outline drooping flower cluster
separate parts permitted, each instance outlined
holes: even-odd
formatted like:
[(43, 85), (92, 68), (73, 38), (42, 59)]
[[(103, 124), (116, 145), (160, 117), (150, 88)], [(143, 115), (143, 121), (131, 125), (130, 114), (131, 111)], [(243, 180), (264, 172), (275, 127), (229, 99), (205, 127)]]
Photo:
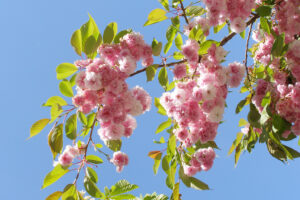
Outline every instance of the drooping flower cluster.
[[(103, 141), (114, 140), (119, 140), (123, 136), (127, 137), (131, 136), (133, 131), (136, 127), (136, 121), (134, 117), (142, 114), (146, 111), (150, 111), (151, 102), (151, 98), (147, 92), (142, 88), (137, 86), (130, 90), (125, 80), (135, 71), (138, 60), (142, 60), (142, 65), (147, 66), (153, 64), (152, 48), (145, 43), (141, 35), (137, 33), (130, 33), (123, 37), (118, 44), (104, 44), (100, 46), (98, 50), (100, 57), (91, 60), (78, 61), (74, 63), (83, 70), (79, 72), (76, 78), (77, 90), (77, 95), (73, 99), (74, 105), (78, 107), (80, 111), (86, 114), (90, 112), (97, 107), (100, 107), (96, 117), (100, 124), (100, 128), (97, 132)], [(119, 167), (121, 172), (122, 167)]]
[(228, 19), (230, 20), (230, 27), (232, 31), (238, 33), (242, 32), (246, 28), (246, 24), (245, 20), (250, 16), (252, 10), (256, 5), (255, 0), (203, 0), (203, 2), (206, 6), (207, 11), (206, 18), (196, 18), (189, 26), (184, 29), (188, 30), (192, 30), (190, 29), (199, 23), (207, 36), (210, 26), (215, 26), (219, 25), (223, 23)]
[(216, 156), (215, 152), (214, 152), (213, 148), (209, 147), (210, 148), (206, 148), (200, 149), (192, 155), (192, 157), (189, 164), (191, 165), (189, 165), (183, 164), (183, 168), (184, 172), (187, 176), (193, 176), (198, 172), (203, 171), (201, 170), (207, 171), (212, 168), (214, 160)]
[(122, 171), (124, 166), (128, 165), (129, 159), (127, 155), (128, 154), (126, 154), (122, 152), (118, 151), (119, 152), (114, 152), (113, 157), (111, 160), (112, 163), (116, 166), (116, 170), (117, 172), (121, 172)]
[[(199, 46), (194, 40), (188, 40), (182, 47), (182, 53), (188, 61), (189, 65), (183, 64), (176, 65), (174, 69), (174, 78), (178, 80), (176, 84), (173, 92), (165, 92), (160, 99), (160, 102), (167, 112), (168, 117), (173, 118), (179, 126), (173, 130), (178, 141), (182, 142), (185, 147), (191, 146), (199, 141), (203, 144), (209, 141), (213, 141), (217, 133), (217, 129), (223, 117), (228, 86), (231, 87), (238, 87), (244, 76), (245, 72), (245, 66), (239, 63), (232, 63), (226, 68), (221, 66), (219, 62), (223, 61), (227, 53), (222, 47), (219, 47), (214, 44), (210, 47), (207, 54), (202, 56), (200, 63), (197, 63), (199, 59), (198, 52)], [(186, 169), (191, 169), (187, 165)], [(211, 167), (205, 167), (205, 169), (209, 169)]]

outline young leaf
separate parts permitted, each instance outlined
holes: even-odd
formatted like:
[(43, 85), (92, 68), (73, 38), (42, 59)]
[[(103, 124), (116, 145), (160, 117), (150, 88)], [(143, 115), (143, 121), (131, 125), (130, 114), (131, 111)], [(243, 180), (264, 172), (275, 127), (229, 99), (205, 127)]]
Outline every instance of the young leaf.
[(170, 42), (174, 40), (177, 32), (176, 26), (175, 28), (173, 25), (170, 25), (167, 30), (166, 33), (166, 39)]
[(172, 134), (169, 138), (168, 142), (167, 151), (167, 155), (171, 156), (175, 155), (176, 145), (176, 138), (174, 134)]
[(182, 47), (183, 43), (182, 37), (180, 33), (178, 33), (175, 39), (175, 43), (176, 47), (180, 50), (182, 50), (181, 45)]
[(52, 171), (47, 174), (44, 180), (42, 188), (43, 189), (49, 186), (54, 183), (67, 173), (69, 172), (69, 170), (64, 168), (59, 164), (52, 170)]
[(115, 200), (121, 200), (128, 199), (132, 200), (130, 199), (136, 199), (134, 195), (130, 194), (120, 194), (122, 195), (119, 195), (115, 196), (109, 198)]
[(57, 105), (63, 106), (67, 105), (67, 102), (62, 98), (58, 96), (52, 96), (54, 97), (50, 97), (47, 101), (47, 102), (42, 105), (45, 106), (53, 106), (55, 104), (59, 104)]
[(50, 119), (43, 119), (39, 120), (32, 125), (30, 129), (30, 135), (29, 139), (30, 138), (40, 133), (50, 121)]
[(76, 200), (78, 199), (76, 186), (73, 184), (68, 184), (64, 189), (64, 191), (61, 198), (63, 199), (61, 200)]
[(74, 65), (70, 63), (63, 63), (59, 65), (58, 65), (56, 69), (57, 77), (58, 80), (61, 80), (70, 76), (79, 70), (78, 69), (75, 65)]
[(152, 151), (148, 153), (148, 156), (151, 158), (155, 159), (163, 154), (162, 153), (161, 151)]
[(145, 26), (146, 26), (163, 21), (169, 18), (166, 16), (167, 12), (167, 11), (158, 8), (153, 10), (149, 13), (148, 18), (148, 19), (144, 25)]
[(284, 33), (282, 34), (275, 39), (271, 52), (273, 56), (278, 57), (282, 55), (284, 45), (285, 35)]
[(98, 181), (98, 176), (95, 170), (89, 167), (87, 167), (86, 170), (86, 175), (89, 179), (95, 183), (99, 182)]
[(61, 108), (62, 107), (57, 104), (53, 104), (55, 105), (52, 105), (50, 112), (51, 117), (51, 121), (48, 123), (50, 123), (54, 122), (57, 118), (63, 111)]
[(269, 6), (265, 6), (263, 5), (261, 6), (257, 8), (256, 7), (256, 12), (257, 12), (259, 16), (263, 17), (270, 16), (272, 8)]
[(172, 197), (173, 195), (173, 200), (180, 200), (179, 187), (179, 182), (175, 184), (173, 190)]
[(235, 113), (237, 114), (241, 112), (241, 111), (245, 105), (247, 101), (245, 100), (243, 100), (239, 102), (236, 108), (236, 109)]
[(72, 140), (76, 139), (77, 135), (77, 118), (76, 114), (71, 115), (66, 121), (65, 126), (65, 132), (67, 137)]
[(63, 126), (64, 125), (60, 124), (57, 126), (49, 133), (48, 138), (48, 143), (50, 147), (51, 151), (53, 155), (53, 158), (54, 160), (57, 154), (57, 153), (61, 153), (61, 152), (63, 145)]
[(147, 81), (152, 81), (154, 79), (157, 69), (159, 65), (157, 64), (153, 64), (155, 65), (151, 65), (146, 68), (146, 71)]
[(78, 115), (78, 116), (81, 122), (86, 126), (87, 126), (87, 119), (85, 115), (81, 112), (79, 110)]
[(168, 120), (160, 124), (156, 130), (155, 134), (156, 132), (156, 134), (161, 132), (172, 125), (172, 119), (170, 118), (168, 118)]
[(159, 0), (159, 1), (168, 12), (169, 10), (169, 0)]
[(73, 47), (76, 53), (80, 56), (81, 56), (82, 50), (82, 37), (80, 29), (76, 30), (73, 34), (71, 38), (71, 44)]
[(271, 28), (267, 19), (263, 17), (261, 17), (260, 20), (260, 28), (270, 35), (271, 33)]
[(165, 87), (167, 85), (168, 81), (168, 76), (167, 71), (165, 67), (163, 67), (160, 71), (158, 75), (158, 79), (160, 84), (161, 84), (161, 86)]
[(122, 141), (120, 140), (107, 140), (105, 143), (106, 146), (110, 149), (115, 152), (120, 150), (122, 145)]
[(156, 39), (153, 39), (152, 46), (152, 54), (155, 56), (160, 56), (160, 55), (162, 48), (162, 42), (158, 42)]
[(62, 192), (58, 191), (57, 191), (53, 193), (46, 198), (46, 200), (60, 200), (58, 199), (62, 196)]
[(204, 14), (205, 12), (206, 14), (206, 10), (201, 6), (190, 6), (188, 7), (187, 7), (186, 11), (186, 15), (189, 16), (200, 16)]
[(103, 163), (103, 160), (99, 157), (95, 155), (88, 155), (87, 157), (86, 155), (86, 160), (91, 163), (95, 164), (99, 164)]
[(134, 190), (138, 188), (138, 186), (134, 184), (130, 184), (127, 180), (121, 180), (116, 183), (116, 184), (111, 187), (111, 196), (113, 196), (129, 192), (130, 191)]
[(61, 93), (65, 96), (69, 97), (73, 97), (74, 96), (71, 84), (68, 80), (63, 80), (63, 81), (59, 83), (59, 89)]
[(214, 33), (218, 33), (219, 31), (223, 29), (226, 24), (226, 22), (225, 22), (222, 24), (218, 25), (214, 27)]
[(153, 171), (155, 175), (157, 174), (159, 166), (160, 166), (161, 158), (162, 154), (160, 151), (159, 155), (158, 153), (154, 159)]
[(114, 43), (120, 43), (120, 39), (124, 37), (126, 35), (132, 32), (132, 29), (125, 29), (127, 30), (123, 30), (118, 33), (115, 37), (114, 39)]
[(166, 111), (162, 105), (160, 103), (160, 99), (159, 98), (155, 98), (155, 102), (154, 103), (155, 105), (158, 109), (158, 113), (162, 115), (166, 115)]
[(172, 46), (172, 42), (174, 41), (169, 41), (165, 44), (164, 49), (164, 54), (168, 54), (167, 53), (170, 49)]
[(110, 44), (113, 40), (117, 33), (117, 23), (115, 22), (113, 22), (109, 24), (105, 29), (103, 35), (103, 42), (106, 43)]
[(93, 197), (97, 198), (101, 198), (102, 197), (102, 193), (101, 192), (95, 183), (92, 181), (91, 180), (89, 177), (85, 176), (84, 181), (84, 186), (88, 194), (89, 194)]
[(201, 181), (193, 177), (190, 177), (191, 187), (192, 188), (199, 190), (209, 190), (209, 189), (208, 185)]

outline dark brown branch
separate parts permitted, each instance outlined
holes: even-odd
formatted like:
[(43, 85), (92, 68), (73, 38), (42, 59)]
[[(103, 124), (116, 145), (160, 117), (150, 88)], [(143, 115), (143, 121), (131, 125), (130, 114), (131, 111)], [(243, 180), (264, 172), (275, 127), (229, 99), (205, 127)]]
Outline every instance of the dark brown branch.
[(250, 27), (247, 39), (246, 45), (245, 56), (245, 60), (244, 62), (246, 70), (247, 77), (249, 82), (250, 82), (250, 79), (248, 69), (247, 63), (248, 59), (248, 56), (249, 42), (252, 31), (253, 23), (252, 24), (251, 22)]
[(189, 21), (186, 15), (185, 9), (183, 4), (182, 1), (183, 0), (180, 0), (180, 3), (183, 14), (182, 14), (187, 24), (189, 24)]
[[(184, 60), (183, 60), (176, 62), (169, 63), (165, 64), (158, 65), (158, 68), (164, 67), (167, 66), (165, 67), (176, 65), (174, 64), (178, 64), (183, 63), (187, 61), (185, 58)], [(129, 75), (131, 76), (128, 77), (131, 77), (142, 72), (146, 71), (147, 67), (144, 68), (139, 70)]]

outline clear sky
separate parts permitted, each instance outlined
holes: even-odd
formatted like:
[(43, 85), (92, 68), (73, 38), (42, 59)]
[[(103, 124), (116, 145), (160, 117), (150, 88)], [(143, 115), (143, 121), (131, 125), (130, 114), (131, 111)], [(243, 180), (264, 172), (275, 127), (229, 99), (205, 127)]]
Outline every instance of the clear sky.
[[(149, 12), (155, 8), (160, 8), (160, 4), (155, 0), (114, 0), (110, 1), (98, 0), (50, 0), (0, 0), (0, 30), (1, 46), (0, 50), (2, 75), (0, 79), (1, 91), (0, 103), (1, 107), (0, 121), (2, 140), (0, 148), (0, 183), (1, 199), (18, 200), (16, 199), (33, 200), (45, 199), (51, 192), (62, 190), (65, 185), (72, 182), (76, 174), (70, 173), (57, 183), (43, 190), (40, 190), (44, 176), (52, 169), (52, 156), (46, 140), (49, 126), (39, 135), (26, 142), (29, 133), (30, 126), (39, 119), (49, 117), (49, 110), (40, 106), (51, 96), (60, 95), (56, 78), (55, 69), (57, 65), (63, 62), (72, 62), (79, 58), (75, 53), (70, 45), (70, 38), (73, 32), (88, 20), (88, 12), (92, 15), (102, 33), (106, 25), (113, 21), (117, 22), (120, 30), (130, 28), (143, 34), (146, 41), (150, 43), (153, 37), (165, 42), (165, 32), (170, 22), (165, 22), (147, 27), (143, 27)], [(236, 169), (233, 158), (226, 155), (239, 129), (238, 125), (239, 117), (246, 117), (246, 109), (239, 115), (234, 114), (235, 107), (242, 97), (235, 89), (228, 97), (227, 102), (228, 106), (224, 118), (225, 122), (220, 126), (216, 142), (222, 150), (217, 152), (218, 156), (211, 171), (198, 173), (196, 177), (205, 182), (213, 189), (209, 191), (198, 191), (186, 188), (182, 183), (180, 190), (183, 200), (198, 199), (212, 200), (217, 199), (250, 199), (299, 199), (299, 172), (300, 160), (291, 161), (286, 166), (270, 156), (265, 145), (257, 144), (252, 154), (244, 153), (241, 157)], [(115, 168), (110, 164), (103, 164), (96, 169), (99, 173), (99, 188), (103, 191), (104, 186), (110, 186), (122, 178), (141, 186), (134, 194), (158, 192), (170, 195), (171, 191), (165, 186), (165, 175), (161, 168), (155, 177), (152, 170), (153, 160), (146, 156), (150, 150), (160, 150), (166, 147), (152, 143), (152, 139), (159, 139), (161, 135), (168, 136), (166, 132), (155, 135), (155, 128), (166, 118), (157, 114), (154, 105), (151, 111), (137, 118), (138, 127), (130, 139), (124, 139), (123, 149), (130, 157), (130, 163), (121, 174), (115, 173)], [(225, 48), (230, 54), (226, 61), (240, 61), (244, 59), (245, 41), (238, 36), (231, 41)], [(147, 84), (145, 74), (141, 74), (129, 80), (131, 87), (138, 84), (142, 86), (154, 97), (160, 97), (162, 92), (157, 80)], [(228, 33), (226, 29), (216, 38), (221, 38)], [(295, 141), (290, 145), (299, 149)]]

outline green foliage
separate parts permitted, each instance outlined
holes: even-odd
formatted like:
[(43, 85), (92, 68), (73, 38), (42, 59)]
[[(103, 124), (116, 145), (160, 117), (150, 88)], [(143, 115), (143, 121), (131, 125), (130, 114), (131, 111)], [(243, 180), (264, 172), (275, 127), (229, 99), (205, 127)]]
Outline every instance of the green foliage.
[(206, 10), (201, 6), (188, 6), (186, 9), (186, 15), (189, 16), (193, 17), (196, 16), (200, 16), (206, 13)]
[(117, 23), (115, 22), (111, 22), (113, 23), (108, 24), (104, 31), (103, 36), (103, 42), (109, 44), (113, 41), (117, 33), (118, 28), (117, 27)]
[(138, 188), (138, 186), (134, 184), (130, 184), (127, 180), (121, 180), (116, 183), (116, 184), (111, 187), (111, 190), (110, 195), (113, 196), (126, 193), (136, 189)]
[(183, 183), (188, 187), (189, 187), (199, 190), (209, 190), (209, 189), (208, 185), (201, 181), (193, 177), (190, 177), (184, 174), (182, 166), (179, 171), (179, 176)]
[(161, 123), (156, 130), (155, 134), (156, 132), (156, 134), (161, 132), (164, 131), (164, 130), (172, 125), (172, 119), (170, 118), (168, 118), (168, 120), (164, 122)]
[(56, 155), (59, 153), (61, 153), (63, 146), (63, 126), (62, 124), (58, 124), (60, 125), (54, 127), (50, 132), (48, 136), (48, 143), (50, 147), (51, 151), (53, 155), (53, 159), (55, 159)]
[(89, 194), (93, 197), (97, 198), (101, 198), (103, 195), (102, 193), (94, 182), (87, 176), (85, 176), (84, 181), (84, 186), (88, 194)]
[(153, 64), (155, 65), (151, 65), (146, 68), (146, 71), (147, 81), (152, 81), (154, 79), (157, 69), (159, 65), (157, 64)]
[(155, 100), (154, 104), (158, 109), (157, 113), (161, 114), (162, 115), (166, 115), (166, 111), (162, 105), (160, 103), (160, 99), (159, 98), (155, 98)]
[(72, 115), (66, 120), (65, 127), (65, 132), (67, 137), (72, 140), (75, 140), (77, 136), (77, 116), (78, 115), (74, 114)]
[(144, 25), (145, 26), (146, 26), (163, 21), (169, 18), (166, 16), (167, 12), (167, 11), (158, 8), (153, 10), (149, 13), (148, 18), (148, 19)]
[(62, 192), (58, 191), (57, 191), (53, 193), (46, 198), (46, 200), (59, 200), (62, 195)]
[(63, 63), (59, 65), (58, 65), (56, 69), (57, 77), (58, 80), (61, 80), (66, 78), (70, 76), (79, 70), (78, 69), (75, 65), (74, 65), (70, 63)]
[(77, 200), (78, 198), (76, 186), (73, 184), (68, 184), (64, 189), (62, 196), (61, 195), (62, 200)]
[(183, 42), (182, 37), (180, 33), (178, 33), (175, 39), (175, 43), (176, 47), (180, 50), (182, 50), (182, 48), (181, 48), (183, 44)]
[(118, 33), (114, 38), (114, 43), (120, 43), (120, 39), (124, 37), (122, 36), (128, 35), (126, 34), (132, 33), (132, 29), (125, 29), (127, 30), (123, 30)]
[(95, 183), (99, 182), (98, 181), (98, 176), (95, 170), (89, 167), (87, 167), (86, 170), (86, 175), (89, 179)]
[(226, 23), (225, 21), (223, 24), (218, 25), (214, 27), (214, 33), (217, 33), (225, 27)]
[(284, 45), (285, 35), (284, 33), (280, 35), (276, 37), (276, 38), (273, 45), (271, 52), (273, 56), (278, 57), (283, 55), (284, 49)]
[(54, 169), (46, 175), (46, 176), (43, 183), (42, 189), (43, 189), (49, 186), (54, 183), (67, 173), (69, 172), (69, 170), (63, 167), (59, 164), (57, 165), (56, 165)]
[(162, 48), (162, 43), (157, 41), (155, 38), (154, 38), (152, 42), (152, 54), (155, 56), (159, 56), (161, 52)]
[(266, 18), (262, 17), (260, 19), (260, 28), (264, 31), (269, 34), (271, 34), (271, 29), (270, 24)]
[(67, 97), (73, 97), (74, 95), (71, 84), (68, 80), (64, 80), (60, 82), (59, 85), (59, 89), (62, 94)]
[(50, 121), (50, 119), (43, 119), (39, 120), (32, 125), (30, 129), (30, 135), (29, 139), (30, 138), (40, 133)]
[(88, 162), (95, 164), (99, 164), (103, 163), (103, 160), (99, 157), (95, 155), (90, 155), (86, 156), (87, 163)]
[(107, 140), (105, 143), (106, 146), (110, 149), (115, 152), (120, 150), (122, 145), (122, 141), (120, 140)]
[(169, 0), (158, 0), (167, 11), (169, 11)]
[(46, 101), (47, 102), (42, 105), (45, 106), (50, 106), (50, 107), (56, 104), (60, 105), (58, 106), (63, 106), (67, 105), (67, 102), (62, 98), (58, 96), (55, 96), (51, 97)]
[(261, 5), (263, 6), (261, 6), (257, 8), (256, 7), (256, 12), (259, 16), (264, 17), (270, 16), (271, 14), (271, 10), (273, 9), (269, 6)]
[(160, 85), (165, 88), (167, 86), (168, 82), (168, 75), (166, 67), (162, 67), (160, 71), (159, 70), (158, 78)]

